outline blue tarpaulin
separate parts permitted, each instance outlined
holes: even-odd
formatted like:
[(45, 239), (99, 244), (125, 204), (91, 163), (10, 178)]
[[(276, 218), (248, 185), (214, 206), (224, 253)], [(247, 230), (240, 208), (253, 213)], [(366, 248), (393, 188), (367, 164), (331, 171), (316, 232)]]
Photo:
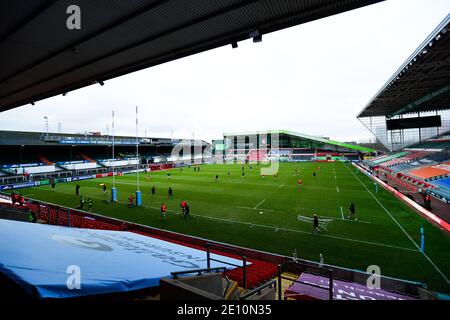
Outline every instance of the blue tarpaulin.
[[(0, 219), (0, 272), (11, 278), (33, 296), (39, 298), (63, 298), (130, 291), (158, 286), (161, 278), (170, 276), (170, 272), (201, 268), (206, 268), (206, 252), (129, 232), (71, 228), (6, 220)], [(242, 261), (212, 254), (213, 258), (240, 265)], [(227, 264), (211, 261), (211, 267), (223, 266), (230, 268)]]

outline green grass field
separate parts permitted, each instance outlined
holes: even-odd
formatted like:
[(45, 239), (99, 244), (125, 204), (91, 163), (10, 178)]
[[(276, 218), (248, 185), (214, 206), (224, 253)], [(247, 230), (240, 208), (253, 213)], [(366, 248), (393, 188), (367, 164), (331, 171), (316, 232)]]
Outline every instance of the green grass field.
[[(167, 175), (169, 171), (153, 172), (150, 178), (140, 175), (143, 206), (138, 208), (127, 208), (127, 199), (136, 189), (136, 174), (116, 177), (119, 203), (109, 204), (102, 201), (110, 197), (109, 190), (105, 197), (98, 184), (107, 183), (108, 191), (112, 183), (112, 178), (80, 181), (80, 195), (93, 198), (92, 212), (151, 226), (247, 247), (292, 256), (295, 249), (299, 258), (318, 261), (320, 252), (324, 257), (325, 263), (365, 271), (369, 265), (379, 265), (383, 275), (426, 283), (430, 289), (446, 293), (450, 292), (448, 280), (450, 276), (450, 237), (422, 218), (393, 196), (380, 188), (377, 194), (371, 180), (351, 166), (343, 163), (282, 163), (277, 177), (261, 177), (258, 166), (254, 165), (252, 170), (245, 166), (246, 177), (241, 176), (241, 165), (202, 165), (200, 172), (194, 172), (193, 168), (173, 169), (169, 180)], [(44, 186), (22, 190), (23, 194), (30, 197), (74, 208), (79, 204), (75, 194), (75, 183), (62, 183), (57, 185), (54, 193), (49, 186)], [(312, 223), (298, 220), (298, 216), (312, 217), (315, 212), (323, 219), (332, 219), (326, 229), (315, 236)], [(191, 220), (182, 219), (179, 206), (182, 198), (190, 204)], [(355, 203), (358, 221), (347, 220), (348, 208), (351, 201)], [(159, 221), (159, 207), (163, 201), (168, 207), (167, 221)], [(420, 252), (420, 227), (425, 229), (425, 253)], [(303, 184), (299, 191), (295, 169), (299, 169)], [(170, 185), (174, 191), (174, 198), (169, 200), (166, 192)], [(315, 178), (312, 174), (320, 164), (321, 170)], [(156, 196), (151, 195), (152, 184), (156, 186)], [(215, 181), (216, 173), (220, 178)], [(227, 176), (229, 170), (232, 176)]]

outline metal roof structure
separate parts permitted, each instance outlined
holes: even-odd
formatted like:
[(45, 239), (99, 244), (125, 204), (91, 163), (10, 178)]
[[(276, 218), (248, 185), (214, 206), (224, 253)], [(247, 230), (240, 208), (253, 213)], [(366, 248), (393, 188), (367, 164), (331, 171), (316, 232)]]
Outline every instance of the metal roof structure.
[(437, 27), (421, 44), (376, 94), (357, 116), (359, 118), (377, 116), (383, 116), (389, 118), (402, 114), (442, 110), (450, 109), (450, 13), (446, 17)]
[[(88, 133), (85, 134), (81, 133), (31, 132), (23, 131), (14, 131), (0, 130), (0, 146), (22, 145), (27, 146), (59, 146), (80, 145), (93, 146), (112, 145), (112, 135), (99, 135)], [(138, 137), (139, 144), (149, 146), (161, 146), (188, 145), (194, 144), (204, 146), (208, 146), (211, 144), (203, 140), (181, 139), (150, 137)], [(117, 135), (114, 137), (116, 145), (121, 146), (127, 146), (136, 145), (136, 136), (131, 136)]]
[(289, 135), (308, 140), (310, 140), (326, 144), (333, 145), (358, 151), (363, 152), (370, 152), (368, 153), (376, 152), (376, 150), (369, 148), (350, 144), (324, 138), (305, 134), (286, 130), (266, 130), (264, 131), (243, 132), (237, 133), (223, 133), (224, 137), (231, 136), (256, 135), (254, 134), (285, 134)]
[[(139, 70), (218, 47), (231, 44), (236, 47), (237, 42), (251, 38), (255, 41), (260, 41), (262, 35), (278, 30), (372, 4), (383, 0), (286, 0), (282, 1), (266, 0), (107, 0), (33, 0), (24, 5), (21, 1), (0, 1), (0, 112), (97, 83), (103, 85), (104, 81)], [(72, 5), (78, 5), (81, 13), (81, 29), (69, 30), (66, 24), (69, 15), (66, 10)]]

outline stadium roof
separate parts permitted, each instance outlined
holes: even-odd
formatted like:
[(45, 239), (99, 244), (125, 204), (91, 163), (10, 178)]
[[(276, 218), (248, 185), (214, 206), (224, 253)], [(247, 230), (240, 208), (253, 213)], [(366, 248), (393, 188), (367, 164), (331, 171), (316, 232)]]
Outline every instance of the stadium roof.
[[(262, 0), (142, 0), (127, 1), (117, 0), (102, 1), (98, 0), (64, 0), (60, 1), (34, 0), (25, 5), (20, 1), (0, 1), (0, 112), (96, 83), (100, 84), (115, 77), (190, 55), (278, 30), (382, 1), (378, 0), (298, 0), (284, 1)], [(66, 26), (68, 6), (76, 4), (81, 8), (81, 30), (69, 30)]]
[[(111, 145), (112, 141), (112, 135), (100, 135), (89, 133), (84, 134), (80, 133), (71, 133), (39, 132), (13, 131), (0, 130), (0, 146), (6, 145), (7, 146), (21, 145), (26, 146), (60, 146), (81, 145), (94, 146)], [(139, 137), (139, 144), (146, 146), (173, 146), (177, 144), (185, 145), (193, 142), (196, 145), (209, 146), (210, 144), (204, 140), (180, 139), (149, 137)], [(118, 146), (125, 146), (136, 145), (136, 136), (131, 136), (115, 135), (115, 144)]]
[(323, 143), (342, 147), (359, 151), (364, 152), (376, 152), (376, 150), (369, 148), (350, 144), (315, 136), (284, 130), (269, 130), (265, 131), (244, 132), (236, 133), (224, 133), (223, 136), (239, 136), (243, 135), (266, 134), (285, 134), (305, 139)]
[(357, 117), (380, 116), (385, 116), (389, 118), (401, 114), (416, 112), (443, 110), (450, 109), (450, 13), (412, 54), (377, 93), (364, 108)]

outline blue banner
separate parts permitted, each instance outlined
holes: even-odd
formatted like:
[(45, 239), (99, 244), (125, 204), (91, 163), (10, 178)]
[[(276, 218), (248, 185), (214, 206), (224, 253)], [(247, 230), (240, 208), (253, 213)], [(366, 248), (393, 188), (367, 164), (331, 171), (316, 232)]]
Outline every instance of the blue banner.
[(16, 184), (12, 184), (0, 186), (0, 191), (10, 190), (15, 189), (31, 187), (33, 187), (37, 184), (33, 181), (29, 181), (29, 182), (18, 183)]

